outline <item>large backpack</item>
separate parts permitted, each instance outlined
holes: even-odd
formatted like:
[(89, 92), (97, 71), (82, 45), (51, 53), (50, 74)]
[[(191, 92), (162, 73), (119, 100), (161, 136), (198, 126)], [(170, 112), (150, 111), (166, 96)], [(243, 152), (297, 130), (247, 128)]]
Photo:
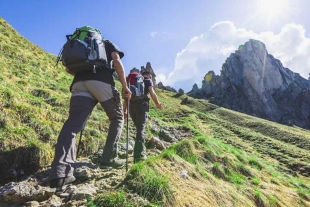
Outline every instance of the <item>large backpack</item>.
[(145, 97), (144, 90), (145, 92), (144, 78), (140, 73), (135, 72), (128, 74), (127, 80), (129, 84), (129, 87), (132, 93), (132, 99), (141, 99)]
[(72, 35), (66, 35), (67, 41), (64, 45), (58, 57), (56, 65), (61, 60), (63, 65), (71, 71), (75, 73), (92, 70), (96, 74), (96, 67), (108, 64), (104, 41), (99, 30), (89, 26), (85, 26), (77, 29)]

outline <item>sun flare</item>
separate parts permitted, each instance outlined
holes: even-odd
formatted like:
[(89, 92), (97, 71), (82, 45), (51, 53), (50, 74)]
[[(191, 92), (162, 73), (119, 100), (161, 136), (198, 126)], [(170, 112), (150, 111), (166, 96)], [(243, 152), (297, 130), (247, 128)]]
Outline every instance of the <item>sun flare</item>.
[(288, 12), (289, 8), (289, 0), (259, 0), (258, 2), (257, 0), (258, 13), (259, 11), (260, 15), (267, 17), (269, 20), (274, 19), (282, 15), (284, 15)]

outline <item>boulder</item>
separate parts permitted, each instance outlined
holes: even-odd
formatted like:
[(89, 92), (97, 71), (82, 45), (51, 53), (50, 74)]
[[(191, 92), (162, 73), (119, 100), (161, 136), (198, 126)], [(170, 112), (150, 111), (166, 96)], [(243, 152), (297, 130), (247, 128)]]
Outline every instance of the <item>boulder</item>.
[(167, 149), (166, 148), (166, 147), (164, 143), (157, 137), (153, 137), (147, 142), (148, 148), (155, 148), (161, 150)]
[(43, 201), (48, 199), (54, 194), (55, 190), (50, 188), (38, 185), (34, 185), (30, 182), (27, 182), (30, 180), (26, 180), (22, 182), (11, 182), (7, 184), (6, 184), (0, 188), (0, 203), (2, 202), (6, 202), (10, 203), (19, 204), (26, 202), (33, 201), (39, 201), (37, 202)]
[(184, 90), (180, 88), (178, 91), (178, 94), (183, 95), (184, 95)]
[(178, 92), (172, 87), (168, 86), (164, 86), (162, 82), (160, 82), (157, 84), (157, 88), (169, 91), (176, 92)]

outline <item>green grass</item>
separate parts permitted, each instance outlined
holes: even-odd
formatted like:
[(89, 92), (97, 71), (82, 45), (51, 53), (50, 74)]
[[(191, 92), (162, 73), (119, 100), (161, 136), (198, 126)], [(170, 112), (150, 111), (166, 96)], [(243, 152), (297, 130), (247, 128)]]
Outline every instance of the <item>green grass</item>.
[(246, 180), (244, 176), (238, 173), (232, 172), (234, 173), (230, 173), (228, 176), (229, 181), (234, 184), (238, 186), (246, 183)]
[(127, 177), (128, 181), (128, 188), (136, 192), (140, 195), (146, 198), (153, 203), (163, 204), (167, 204), (173, 202), (174, 197), (171, 188), (169, 184), (169, 179), (167, 176), (163, 175), (151, 168), (149, 166), (147, 162), (139, 163), (133, 166), (130, 170)]
[(176, 156), (176, 150), (174, 148), (170, 148), (166, 150), (161, 153), (160, 155), (163, 159), (167, 159), (173, 161), (174, 159), (175, 154)]
[(276, 207), (280, 206), (279, 201), (279, 200), (276, 196), (272, 195), (271, 196), (267, 196), (268, 202), (269, 200), (269, 205), (272, 207)]
[(222, 163), (214, 162), (213, 164), (212, 173), (217, 177), (221, 179), (225, 180), (227, 179), (225, 171), (222, 165), (220, 164)]
[[(40, 149), (44, 148), (45, 152), (41, 154), (49, 156), (40, 158), (42, 166), (49, 165), (51, 161), (55, 143), (61, 128), (68, 115), (68, 108), (70, 97), (69, 88), (73, 77), (66, 73), (64, 68), (59, 64), (58, 68), (54, 68), (56, 57), (47, 53), (40, 48), (19, 35), (16, 31), (0, 17), (0, 67), (1, 71), (0, 80), (0, 138), (3, 143), (0, 147), (0, 151), (9, 151), (21, 146), (26, 147), (30, 147), (34, 145)], [(100, 144), (105, 142), (106, 128), (108, 124), (108, 120), (103, 111), (100, 107), (95, 107), (86, 127), (83, 138), (83, 145), (81, 151), (83, 156), (89, 155), (97, 151)], [(121, 85), (117, 83), (118, 88)], [(12, 164), (19, 165), (18, 163)]]
[(252, 184), (258, 186), (261, 182), (261, 180), (259, 178), (255, 177), (253, 177), (251, 182), (254, 183)]
[(310, 189), (308, 188), (303, 188), (299, 187), (297, 190), (297, 192), (301, 199), (306, 199), (304, 200), (310, 201)]
[(257, 158), (252, 156), (248, 158), (248, 163), (254, 168), (258, 170), (261, 170), (262, 169), (262, 165), (260, 163), (257, 159)]
[(97, 195), (94, 199), (90, 201), (89, 199), (88, 204), (88, 206), (91, 207), (134, 207), (134, 204), (129, 201), (129, 199), (127, 199), (127, 194), (123, 191), (117, 191), (115, 192), (109, 192), (102, 194)]
[(177, 143), (174, 147), (174, 149), (177, 155), (178, 155), (187, 161), (191, 163), (196, 164), (198, 162), (198, 158), (195, 154), (195, 147), (192, 141), (190, 140), (182, 140), (181, 142)]
[(259, 188), (254, 188), (255, 190), (254, 195), (254, 199), (256, 206), (266, 206), (266, 199), (264, 195)]

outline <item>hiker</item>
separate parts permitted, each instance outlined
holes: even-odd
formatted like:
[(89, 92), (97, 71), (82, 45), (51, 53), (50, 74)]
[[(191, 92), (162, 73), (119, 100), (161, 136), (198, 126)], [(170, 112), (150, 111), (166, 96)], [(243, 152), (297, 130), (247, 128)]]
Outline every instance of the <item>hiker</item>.
[[(72, 83), (70, 87), (71, 95), (69, 111), (69, 115), (60, 132), (55, 148), (55, 155), (51, 166), (49, 183), (51, 188), (59, 188), (75, 181), (73, 174), (74, 169), (72, 165), (76, 160), (76, 151), (75, 138), (79, 131), (81, 131), (96, 104), (99, 102), (104, 110), (109, 119), (110, 123), (108, 133), (100, 162), (100, 167), (107, 168), (116, 168), (123, 167), (125, 162), (119, 159), (117, 153), (117, 144), (121, 134), (124, 120), (122, 107), (119, 93), (115, 87), (115, 83), (112, 75), (113, 71), (109, 64), (97, 65), (90, 65), (94, 69), (81, 72), (73, 72), (69, 69), (65, 58), (73, 52), (66, 52), (65, 44), (62, 51), (62, 61), (65, 66), (68, 73), (74, 76)], [(122, 86), (123, 91), (125, 91), (125, 97), (131, 99), (131, 92), (126, 83), (126, 79), (124, 69), (121, 60), (124, 54), (117, 46), (108, 40), (102, 38), (100, 33), (100, 40), (96, 46), (100, 52), (104, 51), (105, 54), (99, 54), (98, 56), (106, 58), (105, 63), (109, 63), (113, 60), (114, 67)], [(85, 47), (77, 42), (75, 46), (68, 49), (76, 49), (73, 47)], [(77, 32), (81, 33), (90, 28), (86, 27)], [(81, 70), (84, 68), (75, 68), (71, 66), (74, 70)], [(101, 49), (99, 43), (103, 47)], [(91, 61), (85, 61), (88, 63)]]
[[(134, 148), (134, 153), (133, 155), (135, 163), (147, 158), (146, 152), (145, 141), (146, 134), (145, 133), (146, 124), (148, 116), (149, 106), (149, 99), (148, 94), (150, 94), (152, 100), (155, 104), (157, 109), (162, 109), (162, 104), (160, 103), (153, 87), (152, 76), (150, 71), (144, 70), (142, 73), (142, 78), (143, 82), (142, 84), (143, 88), (141, 96), (137, 96), (136, 92), (132, 92), (132, 96), (129, 102), (129, 113), (132, 120), (136, 128), (136, 134)], [(130, 89), (134, 83), (133, 79), (136, 79), (137, 76), (141, 76), (141, 74), (134, 68), (128, 76), (127, 78), (127, 82), (130, 83)], [(128, 119), (128, 113), (126, 99), (123, 104), (124, 116)]]

